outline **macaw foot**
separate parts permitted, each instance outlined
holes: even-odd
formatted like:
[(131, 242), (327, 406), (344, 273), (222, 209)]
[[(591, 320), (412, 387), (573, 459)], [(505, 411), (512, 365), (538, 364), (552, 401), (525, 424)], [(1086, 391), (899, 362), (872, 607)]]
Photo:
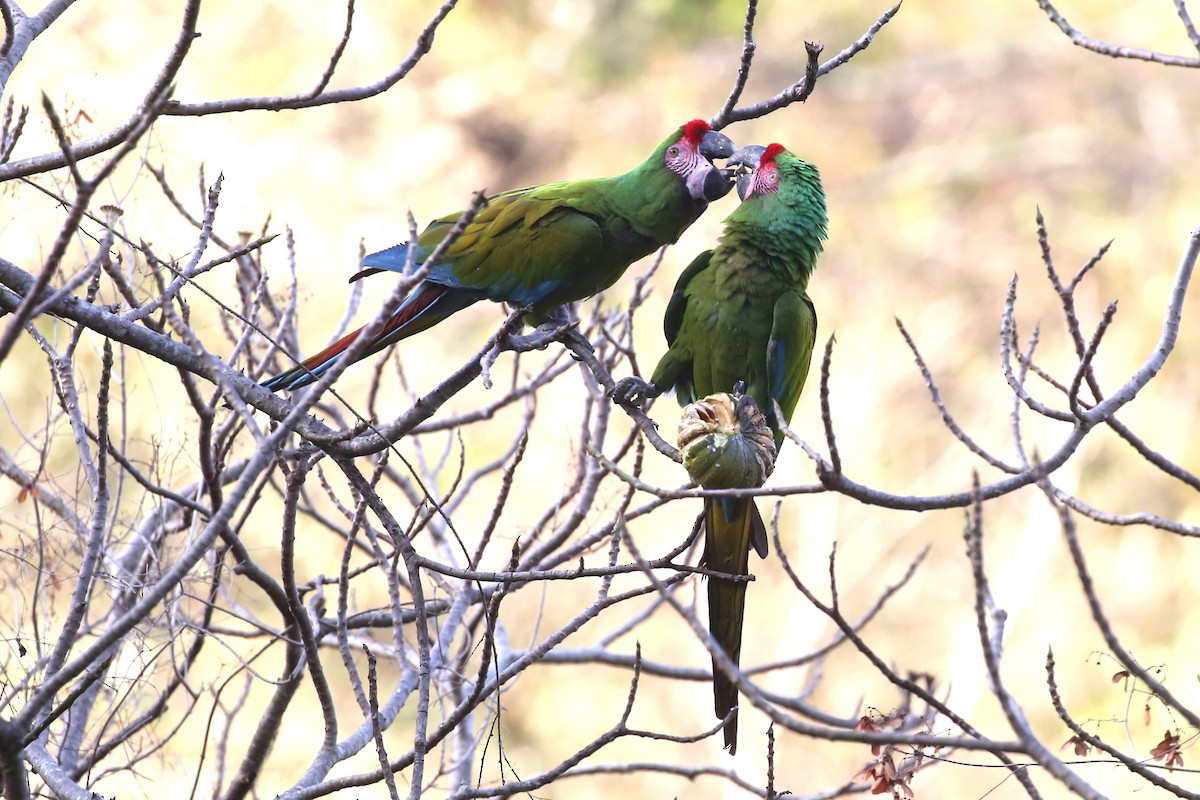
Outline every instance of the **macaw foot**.
[[(552, 343), (562, 339), (578, 322), (571, 318), (566, 308), (561, 306), (553, 309), (547, 314), (538, 318), (542, 321), (527, 334), (509, 333), (507, 337), (507, 347), (518, 352), (525, 352), (533, 350), (544, 350)], [(532, 324), (527, 315), (523, 320), (525, 324)]]
[(632, 407), (640, 405), (644, 400), (656, 397), (662, 394), (663, 389), (650, 382), (645, 381), (636, 377), (630, 376), (618, 381), (610, 394), (613, 401), (619, 405)]
[(595, 348), (589, 340), (575, 327), (573, 327), (565, 333), (562, 338), (563, 343), (568, 349), (573, 350), (572, 356), (576, 361), (581, 360), (581, 356), (574, 354), (580, 350), (583, 350), (591, 354), (595, 354)]
[(537, 327), (537, 331), (548, 330), (558, 330), (566, 327), (574, 323), (569, 305), (560, 305), (548, 311), (543, 318), (543, 322)]
[[(734, 385), (732, 391), (732, 395), (736, 403), (736, 413), (740, 419), (747, 419), (746, 413), (753, 415), (755, 414), (762, 415), (762, 411), (754, 399), (746, 393), (746, 385), (745, 381), (739, 380)], [(748, 412), (744, 411), (748, 407), (750, 409)]]

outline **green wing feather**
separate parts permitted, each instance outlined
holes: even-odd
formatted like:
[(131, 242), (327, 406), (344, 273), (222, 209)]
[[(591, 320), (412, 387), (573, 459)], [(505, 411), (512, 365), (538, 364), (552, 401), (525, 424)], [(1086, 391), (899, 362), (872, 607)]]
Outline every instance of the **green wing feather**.
[[(573, 294), (591, 295), (599, 291), (590, 285), (588, 270), (609, 265), (595, 263), (594, 253), (603, 251), (605, 237), (601, 226), (594, 217), (568, 204), (558, 191), (547, 194), (546, 187), (504, 193), (492, 199), (448, 250), (443, 262), (448, 267), (446, 281), (465, 288), (477, 289), (487, 297), (518, 302), (544, 302), (547, 295), (556, 296), (568, 286)], [(423, 250), (430, 251), (443, 239), (458, 219), (456, 214), (433, 221), (418, 240)], [(600, 269), (598, 280), (607, 279), (607, 270)]]
[(694, 278), (704, 273), (709, 266), (713, 251), (709, 250), (698, 255), (679, 276), (669, 301), (664, 318), (664, 335), (670, 347), (657, 366), (651, 381), (654, 385), (674, 388), (681, 405), (692, 402), (698, 398), (692, 372), (693, 359), (691, 349), (685, 341), (676, 345), (687, 314), (689, 291)]
[[(779, 405), (785, 421), (790, 420), (808, 375), (816, 337), (817, 319), (815, 308), (807, 294), (790, 291), (782, 294), (775, 303), (770, 337), (767, 349), (767, 371), (770, 397)], [(762, 408), (774, 427), (777, 448), (782, 442), (783, 436), (780, 426), (776, 423), (773, 408)]]
[(687, 305), (687, 290), (692, 280), (709, 266), (713, 251), (708, 249), (695, 257), (678, 278), (668, 304), (664, 319), (664, 334), (668, 345), (673, 344), (677, 337), (683, 324)]

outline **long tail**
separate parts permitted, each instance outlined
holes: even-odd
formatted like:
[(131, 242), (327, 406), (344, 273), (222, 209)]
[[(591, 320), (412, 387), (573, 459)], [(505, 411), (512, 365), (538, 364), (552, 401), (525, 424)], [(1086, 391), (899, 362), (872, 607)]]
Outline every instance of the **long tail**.
[[(467, 291), (428, 282), (423, 283), (409, 295), (374, 338), (371, 345), (359, 355), (357, 361), (376, 353), (397, 342), (429, 328), (477, 301), (479, 297)], [(294, 367), (264, 381), (261, 385), (272, 391), (297, 389), (314, 382), (333, 365), (359, 336), (363, 329), (361, 328), (346, 335), (325, 349)]]
[[(748, 571), (748, 554), (752, 542), (758, 554), (766, 556), (766, 530), (760, 515), (752, 499), (705, 499), (705, 563), (708, 569), (729, 574), (745, 575)], [(708, 584), (709, 629), (735, 665), (740, 663), (746, 582), (725, 580), (709, 577)], [(736, 687), (717, 666), (714, 659), (713, 670), (714, 709), (717, 718), (724, 718), (738, 703), (738, 692)], [(737, 744), (737, 714), (726, 723), (724, 730), (725, 747), (734, 755)]]

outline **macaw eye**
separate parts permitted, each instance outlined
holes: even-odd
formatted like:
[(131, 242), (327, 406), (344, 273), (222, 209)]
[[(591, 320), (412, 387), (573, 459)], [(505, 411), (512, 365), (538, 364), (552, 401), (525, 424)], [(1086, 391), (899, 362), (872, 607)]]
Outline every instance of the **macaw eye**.
[(680, 154), (680, 149), (678, 145), (672, 145), (668, 150), (668, 155), (672, 158), (677, 158)]
[(778, 182), (779, 177), (777, 172), (773, 171), (767, 174), (767, 179), (769, 183), (774, 184)]

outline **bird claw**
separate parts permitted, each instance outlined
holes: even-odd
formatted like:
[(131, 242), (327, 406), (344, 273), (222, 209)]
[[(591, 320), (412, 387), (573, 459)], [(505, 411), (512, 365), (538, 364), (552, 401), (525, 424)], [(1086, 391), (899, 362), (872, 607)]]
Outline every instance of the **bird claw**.
[(623, 406), (634, 407), (639, 405), (645, 400), (657, 396), (659, 393), (653, 384), (636, 377), (631, 376), (619, 380), (609, 395), (614, 402)]
[(745, 381), (738, 380), (735, 384), (732, 391), (732, 395), (735, 401), (737, 412), (740, 418), (743, 414), (743, 411), (747, 406), (752, 407), (755, 412), (760, 411), (758, 404), (750, 395), (746, 393), (746, 385)]
[[(571, 342), (590, 353), (595, 354), (595, 348), (588, 338), (581, 333), (577, 327), (573, 327), (564, 334), (564, 343)], [(573, 359), (580, 360), (579, 356), (572, 354)]]
[(561, 305), (553, 308), (546, 312), (543, 318), (543, 322), (538, 328), (539, 330), (543, 328), (549, 329), (564, 328), (573, 324), (578, 324), (578, 321), (573, 319), (569, 305)]

